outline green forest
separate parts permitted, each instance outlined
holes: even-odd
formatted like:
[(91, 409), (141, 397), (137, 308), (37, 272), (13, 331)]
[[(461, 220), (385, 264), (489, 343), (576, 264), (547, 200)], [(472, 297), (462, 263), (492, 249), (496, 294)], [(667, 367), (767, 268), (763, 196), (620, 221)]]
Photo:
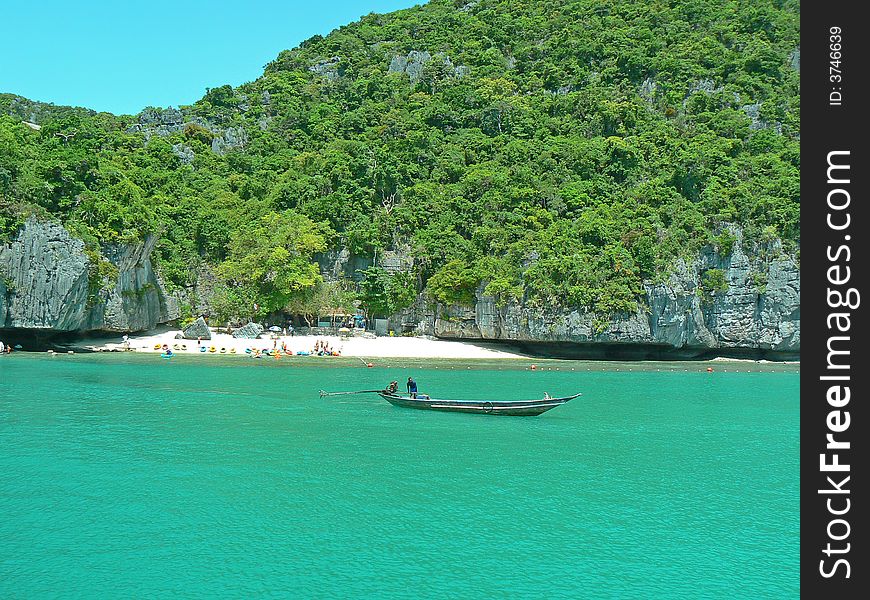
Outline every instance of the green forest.
[[(31, 102), (11, 94), (0, 94), (0, 243), (10, 240), (28, 216), (58, 220), (86, 243), (97, 283), (111, 272), (98, 253), (106, 245), (160, 236), (152, 259), (169, 290), (190, 287), (205, 267), (217, 276), (211, 304), (218, 320), (236, 321), (281, 310), (316, 313), (316, 307), (361, 301), (370, 313), (389, 314), (411, 304), (419, 291), (439, 303), (471, 303), (478, 288), (504, 302), (520, 298), (528, 306), (577, 306), (606, 315), (635, 309), (643, 294), (642, 281), (665, 278), (677, 260), (710, 245), (726, 256), (735, 240), (725, 224), (740, 224), (749, 240), (781, 240), (788, 251), (798, 252), (800, 187), (799, 5), (798, 1), (627, 0), (434, 0), (424, 5), (384, 15), (374, 14), (282, 53), (250, 84), (209, 88), (198, 102), (175, 111), (148, 109), (139, 115), (117, 115)], [(360, 286), (324, 284), (314, 257), (337, 247), (365, 256), (398, 248), (414, 256), (412, 271), (395, 273), (371, 267)]]

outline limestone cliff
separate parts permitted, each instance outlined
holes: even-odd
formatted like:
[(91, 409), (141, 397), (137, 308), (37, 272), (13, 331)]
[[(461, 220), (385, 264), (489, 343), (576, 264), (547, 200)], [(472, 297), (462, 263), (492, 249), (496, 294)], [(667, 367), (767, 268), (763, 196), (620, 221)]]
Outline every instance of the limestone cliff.
[[(455, 339), (472, 339), (510, 342), (532, 351), (571, 357), (608, 358), (691, 358), (715, 355), (743, 356), (757, 358), (794, 359), (800, 356), (800, 272), (794, 256), (785, 253), (778, 242), (752, 245), (744, 243), (742, 232), (735, 228), (736, 243), (725, 257), (708, 247), (692, 261), (682, 261), (664, 282), (645, 282), (646, 295), (636, 312), (606, 319), (583, 309), (534, 307), (518, 300), (501, 304), (478, 289), (474, 306), (433, 306), (420, 296), (416, 305), (391, 319), (391, 328)], [(716, 273), (720, 284), (711, 289), (707, 273)]]
[[(74, 237), (58, 223), (41, 221), (30, 217), (11, 243), (0, 245), (0, 329), (32, 330), (47, 333), (99, 331), (126, 332), (145, 330), (178, 317), (177, 305), (167, 295), (151, 264), (150, 254), (157, 240), (153, 236), (137, 244), (113, 245), (104, 247), (102, 256), (87, 252), (82, 241)], [(98, 259), (105, 263), (101, 272), (93, 262)]]

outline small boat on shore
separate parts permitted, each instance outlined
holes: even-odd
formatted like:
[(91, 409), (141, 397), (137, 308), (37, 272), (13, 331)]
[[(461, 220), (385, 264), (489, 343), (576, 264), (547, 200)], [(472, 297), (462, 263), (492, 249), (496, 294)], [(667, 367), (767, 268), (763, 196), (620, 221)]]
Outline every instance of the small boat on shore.
[(423, 394), (418, 394), (416, 398), (381, 391), (377, 394), (395, 406), (420, 409), (511, 416), (536, 416), (582, 395), (579, 393), (569, 396), (557, 398), (547, 397), (536, 400), (457, 400), (435, 399)]

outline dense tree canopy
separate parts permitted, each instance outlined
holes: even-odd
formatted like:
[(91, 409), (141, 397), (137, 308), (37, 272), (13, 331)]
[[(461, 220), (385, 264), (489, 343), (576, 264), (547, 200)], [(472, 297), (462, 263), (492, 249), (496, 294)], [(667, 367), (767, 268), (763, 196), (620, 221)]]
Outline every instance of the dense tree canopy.
[[(778, 237), (793, 248), (799, 241), (799, 3), (766, 1), (435, 0), (425, 5), (385, 15), (373, 15), (280, 54), (255, 82), (210, 89), (198, 103), (182, 108), (183, 124), (164, 128), (159, 121), (30, 103), (13, 95), (0, 98), (0, 236), (11, 236), (27, 213), (60, 218), (92, 247), (159, 233), (156, 255), (160, 272), (170, 285), (188, 286), (198, 264), (211, 264), (222, 280), (215, 292), (227, 315), (242, 316), (255, 301), (266, 310), (282, 308), (321, 283), (311, 256), (327, 247), (344, 246), (359, 254), (401, 246), (414, 255), (416, 275), (405, 280), (441, 302), (468, 302), (479, 284), (502, 301), (521, 297), (530, 303), (582, 305), (607, 313), (631, 309), (640, 297), (642, 280), (664, 276), (676, 260), (709, 243), (724, 244), (722, 223), (741, 223), (750, 236)], [(390, 278), (374, 271), (363, 291), (381, 312), (408, 303)]]

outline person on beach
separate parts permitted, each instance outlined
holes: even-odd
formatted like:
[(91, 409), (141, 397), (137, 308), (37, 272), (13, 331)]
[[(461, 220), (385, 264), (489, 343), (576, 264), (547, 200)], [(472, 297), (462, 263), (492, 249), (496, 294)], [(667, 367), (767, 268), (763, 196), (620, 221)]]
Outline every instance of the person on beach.
[(408, 393), (410, 397), (416, 399), (418, 391), (417, 384), (413, 378), (409, 376), (407, 383), (407, 387)]

